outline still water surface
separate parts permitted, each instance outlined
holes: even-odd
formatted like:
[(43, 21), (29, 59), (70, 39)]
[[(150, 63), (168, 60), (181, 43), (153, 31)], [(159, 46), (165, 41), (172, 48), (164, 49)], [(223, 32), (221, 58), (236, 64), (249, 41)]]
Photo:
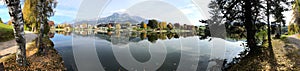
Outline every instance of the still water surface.
[(65, 66), (69, 70), (82, 70), (89, 69), (112, 71), (123, 70), (152, 71), (156, 70), (161, 71), (169, 71), (173, 70), (186, 71), (213, 70), (211, 69), (221, 68), (225, 62), (224, 59), (228, 62), (232, 61), (233, 58), (238, 56), (239, 53), (245, 50), (243, 46), (244, 41), (235, 41), (229, 40), (213, 37), (208, 37), (204, 39), (198, 39), (202, 36), (198, 36), (194, 33), (149, 33), (129, 32), (107, 33), (95, 33), (87, 31), (81, 31), (83, 32), (62, 33), (57, 32), (51, 40), (55, 43), (55, 48), (63, 58)]

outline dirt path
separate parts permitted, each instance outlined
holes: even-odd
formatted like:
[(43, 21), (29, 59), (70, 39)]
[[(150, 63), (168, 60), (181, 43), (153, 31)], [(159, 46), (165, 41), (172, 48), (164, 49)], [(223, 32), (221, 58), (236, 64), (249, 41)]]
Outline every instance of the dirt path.
[(280, 70), (300, 70), (300, 59), (299, 61), (300, 55), (300, 49), (299, 51), (300, 45), (300, 38), (296, 37), (299, 35), (294, 35), (290, 36), (282, 40), (279, 39), (275, 40), (272, 41), (273, 45), (273, 48), (274, 54), (278, 64), (277, 69)]
[(272, 40), (273, 49), (274, 53), (274, 58), (275, 58), (277, 62), (275, 63), (279, 64), (277, 66), (277, 70), (290, 70), (292, 63), (290, 59), (287, 59), (289, 58), (285, 55), (288, 54), (288, 51), (286, 50), (290, 49), (285, 47), (286, 46), (285, 42), (280, 40), (281, 39), (275, 39), (277, 40)]
[[(12, 40), (4, 42), (0, 42), (0, 56), (6, 55), (12, 53), (16, 52), (17, 47), (16, 44), (17, 46), (15, 39)], [(30, 32), (26, 31), (25, 34), (26, 32), (25, 36), (26, 42), (30, 42), (34, 40), (37, 36), (37, 35), (32, 32)]]
[(291, 35), (293, 36), (289, 36), (287, 39), (288, 43), (295, 45), (297, 48), (300, 48), (300, 41), (299, 43), (300, 39), (298, 36), (300, 35)]

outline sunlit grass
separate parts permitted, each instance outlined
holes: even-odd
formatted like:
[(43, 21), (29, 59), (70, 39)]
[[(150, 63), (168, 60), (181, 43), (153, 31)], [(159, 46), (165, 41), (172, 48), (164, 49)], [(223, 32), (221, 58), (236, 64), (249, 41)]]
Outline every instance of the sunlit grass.
[(13, 27), (2, 23), (0, 23), (0, 40), (1, 38), (0, 42), (1, 42), (13, 39), (14, 38), (13, 31)]

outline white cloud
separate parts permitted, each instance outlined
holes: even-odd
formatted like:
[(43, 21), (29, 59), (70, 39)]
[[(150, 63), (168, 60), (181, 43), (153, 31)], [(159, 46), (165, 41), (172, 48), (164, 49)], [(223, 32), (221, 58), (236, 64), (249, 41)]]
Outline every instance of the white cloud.
[(0, 1), (0, 3), (3, 3), (5, 1), (1, 0)]
[(55, 13), (55, 16), (64, 16), (72, 18), (75, 18), (77, 13), (77, 11), (75, 10), (67, 10), (61, 9), (57, 9)]
[(181, 9), (182, 12), (187, 15), (190, 14), (194, 13), (193, 12), (193, 9), (187, 9), (189, 8), (185, 9)]
[(125, 9), (120, 9), (118, 10), (109, 12), (112, 13), (126, 13), (127, 10)]
[(181, 12), (183, 12), (187, 17), (191, 23), (189, 24), (196, 25), (204, 25), (200, 23), (199, 22), (200, 19), (205, 19), (204, 15), (203, 17), (203, 13), (204, 12), (200, 11), (199, 10), (195, 4), (191, 3), (189, 4), (188, 4), (180, 8)]
[(57, 8), (58, 7), (71, 8), (79, 8), (80, 4), (81, 4), (82, 0), (58, 0)]
[(4, 1), (2, 0), (0, 0), (0, 5), (4, 5)]

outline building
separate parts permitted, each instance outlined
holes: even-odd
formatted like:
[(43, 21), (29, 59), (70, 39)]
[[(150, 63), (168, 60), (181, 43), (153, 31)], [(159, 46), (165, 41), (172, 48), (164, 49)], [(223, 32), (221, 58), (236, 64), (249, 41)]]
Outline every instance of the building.
[(175, 23), (174, 25), (175, 29), (180, 29), (180, 24), (179, 23)]
[(50, 21), (49, 20), (48, 25), (51, 29), (54, 29), (55, 28), (55, 24), (54, 21)]

